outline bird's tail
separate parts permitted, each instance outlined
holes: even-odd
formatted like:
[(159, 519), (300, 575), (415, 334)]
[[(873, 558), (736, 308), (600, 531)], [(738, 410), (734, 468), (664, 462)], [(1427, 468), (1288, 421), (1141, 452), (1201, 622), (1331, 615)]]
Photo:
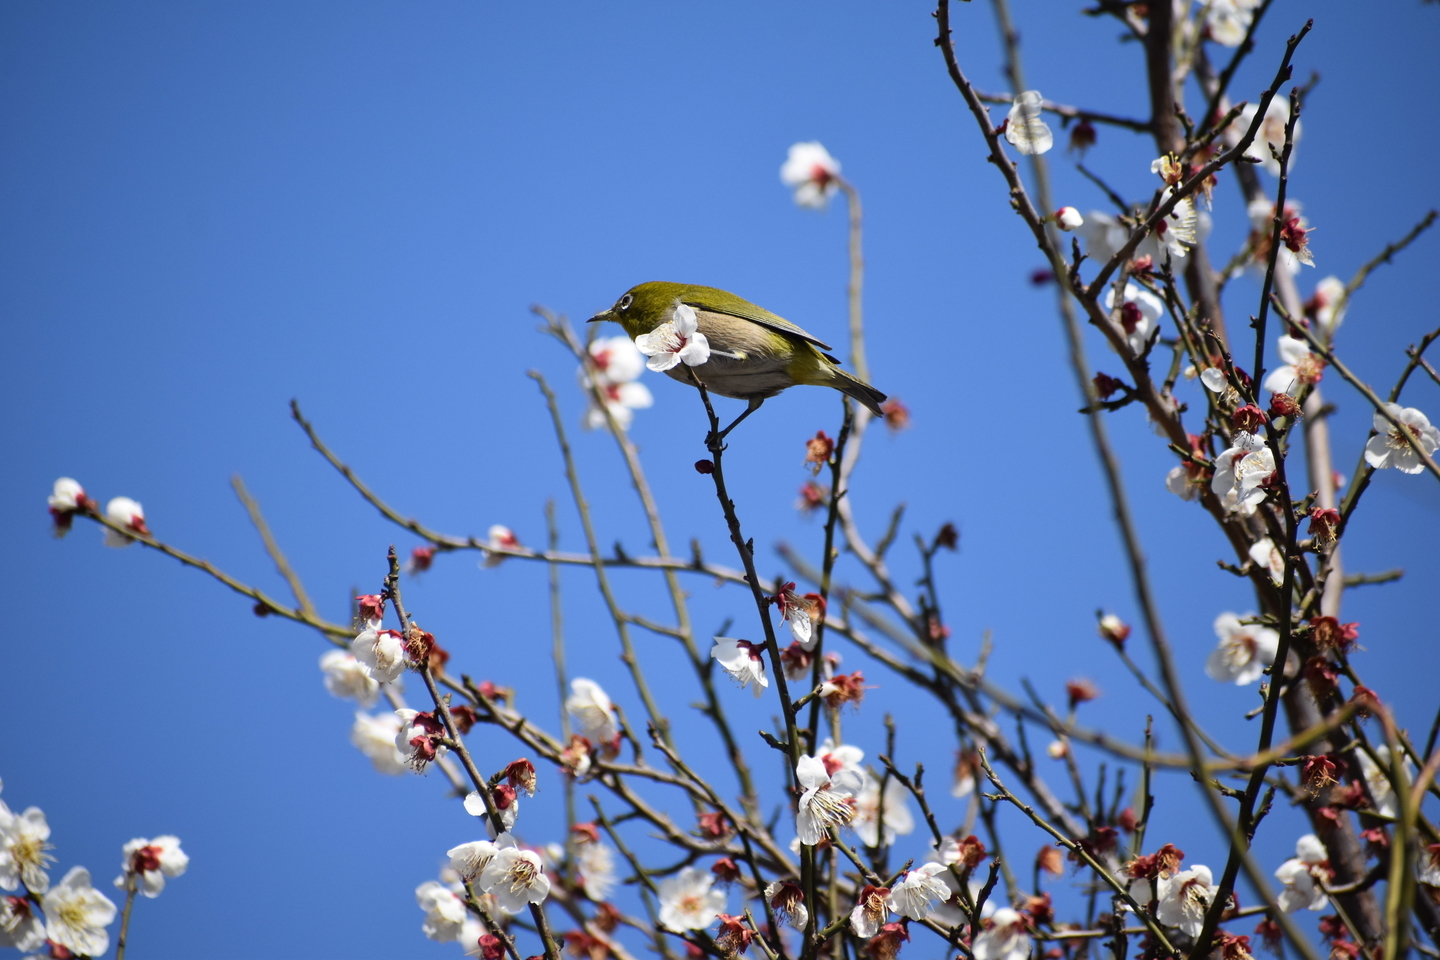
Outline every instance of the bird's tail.
[(877, 417), (885, 417), (880, 405), (887, 399), (887, 395), (842, 369), (832, 368), (834, 379), (831, 385), (854, 399), (871, 411)]

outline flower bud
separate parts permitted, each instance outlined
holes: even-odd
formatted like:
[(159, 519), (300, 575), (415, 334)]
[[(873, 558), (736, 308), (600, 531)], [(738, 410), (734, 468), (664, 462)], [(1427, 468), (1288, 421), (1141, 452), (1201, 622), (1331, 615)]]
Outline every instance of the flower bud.
[(1082, 227), (1084, 222), (1083, 218), (1077, 209), (1070, 206), (1060, 208), (1054, 213), (1054, 220), (1057, 226), (1063, 231), (1070, 232)]
[(1096, 699), (1100, 696), (1100, 692), (1093, 682), (1085, 678), (1077, 678), (1066, 682), (1066, 688), (1071, 711), (1079, 704)]
[(412, 576), (429, 570), (435, 557), (436, 549), (433, 545), (425, 545), (413, 549), (407, 565), (407, 570)]
[(1107, 400), (1115, 393), (1125, 387), (1123, 381), (1098, 371), (1093, 380), (1095, 390), (1100, 399)]
[(1131, 632), (1131, 627), (1123, 622), (1115, 614), (1105, 614), (1099, 618), (1098, 631), (1101, 637), (1111, 643), (1118, 649), (1122, 649)]
[(694, 467), (698, 474), (709, 475), (714, 473), (714, 463), (708, 459), (700, 459), (695, 462)]
[(1082, 156), (1097, 141), (1097, 132), (1095, 127), (1090, 121), (1082, 119), (1072, 127), (1069, 144), (1067, 150), (1074, 152), (1079, 152)]

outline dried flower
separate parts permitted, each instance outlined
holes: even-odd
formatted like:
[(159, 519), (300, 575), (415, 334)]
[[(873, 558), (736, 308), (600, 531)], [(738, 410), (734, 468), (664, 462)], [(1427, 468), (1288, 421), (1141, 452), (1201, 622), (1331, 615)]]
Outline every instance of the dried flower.
[(829, 461), (834, 451), (834, 441), (823, 430), (819, 430), (814, 437), (805, 442), (806, 452), (805, 462), (814, 475), (818, 475), (820, 471)]
[(887, 427), (893, 432), (899, 432), (909, 428), (911, 424), (911, 414), (907, 405), (897, 398), (893, 397), (880, 406)]
[(1316, 506), (1309, 511), (1309, 521), (1308, 532), (1320, 544), (1330, 544), (1335, 542), (1338, 536), (1337, 532), (1341, 518), (1338, 510), (1333, 508), (1324, 508)]
[(721, 913), (717, 915), (720, 925), (715, 940), (716, 945), (726, 956), (733, 956), (745, 953), (755, 934), (746, 924), (743, 917)]
[(851, 674), (838, 674), (826, 680), (821, 687), (820, 695), (830, 709), (837, 710), (846, 704), (853, 704), (858, 707), (863, 698), (866, 689), (862, 672), (856, 671)]

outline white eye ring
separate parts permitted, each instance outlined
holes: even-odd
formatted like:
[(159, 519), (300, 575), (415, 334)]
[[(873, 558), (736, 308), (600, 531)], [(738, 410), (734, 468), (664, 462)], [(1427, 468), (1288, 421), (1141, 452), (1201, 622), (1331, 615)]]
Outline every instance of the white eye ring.
[(633, 295), (627, 293), (619, 300), (618, 308), (622, 311), (627, 310), (632, 303), (634, 299)]

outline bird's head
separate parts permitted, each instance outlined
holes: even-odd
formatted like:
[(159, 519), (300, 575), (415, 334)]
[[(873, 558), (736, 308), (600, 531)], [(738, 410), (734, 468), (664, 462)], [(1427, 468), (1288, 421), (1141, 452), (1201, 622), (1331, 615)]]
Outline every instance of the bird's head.
[(600, 312), (590, 318), (588, 322), (613, 321), (621, 324), (625, 331), (631, 338), (654, 331), (656, 327), (670, 318), (676, 305), (682, 301), (682, 293), (688, 288), (684, 284), (656, 281), (639, 284), (627, 291), (608, 309)]

